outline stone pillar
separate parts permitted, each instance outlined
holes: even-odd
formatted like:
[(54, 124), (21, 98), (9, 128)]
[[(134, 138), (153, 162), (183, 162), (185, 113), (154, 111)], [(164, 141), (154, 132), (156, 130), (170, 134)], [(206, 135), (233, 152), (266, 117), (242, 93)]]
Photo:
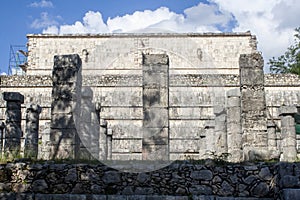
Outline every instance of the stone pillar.
[(0, 157), (2, 155), (3, 149), (3, 140), (5, 133), (5, 126), (4, 122), (0, 122)]
[(276, 127), (275, 123), (271, 120), (268, 120), (267, 124), (268, 138), (268, 147), (270, 154), (270, 159), (278, 159), (280, 155), (279, 154), (279, 149), (277, 147), (277, 140), (276, 131)]
[(227, 115), (227, 142), (229, 157), (229, 161), (234, 162), (239, 162), (243, 161), (242, 141), (241, 120), (241, 109), (240, 90), (238, 89), (232, 89), (227, 92), (227, 111), (226, 109)]
[(52, 77), (53, 81), (52, 97), (51, 114), (51, 123), (50, 138), (52, 146), (51, 155), (52, 158), (61, 159), (74, 159), (78, 158), (79, 144), (79, 138), (76, 127), (80, 128), (79, 127), (80, 107), (81, 99), (81, 58), (77, 55), (64, 55), (60, 56), (54, 56), (54, 64)]
[(262, 57), (260, 53), (256, 52), (251, 54), (244, 54), (240, 55), (239, 63), (240, 69), (241, 98), (241, 116), (243, 140), (243, 149), (245, 156), (245, 160), (264, 160), (269, 158), (268, 149), (267, 117), (266, 112), (266, 107), (264, 87), (264, 77), (263, 66), (264, 62)]
[(6, 157), (10, 157), (13, 158), (14, 156), (18, 156), (20, 152), (21, 138), (22, 134), (21, 125), (21, 106), (24, 102), (24, 96), (21, 94), (17, 92), (4, 92), (3, 95), (3, 99), (7, 102), (6, 119), (6, 129), (4, 147), (4, 153)]
[(92, 101), (93, 97), (93, 92), (90, 87), (83, 87), (82, 90), (81, 109), (81, 113), (80, 130), (79, 135), (81, 140), (79, 154), (79, 158), (82, 159), (89, 159), (93, 158), (98, 159), (99, 157), (99, 120), (97, 119), (96, 110), (95, 106)]
[(113, 133), (112, 129), (107, 129), (107, 160), (111, 160), (112, 158), (112, 137)]
[(168, 112), (169, 96), (168, 92), (169, 88), (169, 57), (165, 54), (152, 54), (148, 55), (143, 55), (143, 129), (142, 152), (142, 156), (143, 160), (169, 160), (169, 114)]
[(103, 119), (100, 118), (100, 127), (99, 144), (99, 159), (102, 160), (106, 160), (107, 156), (107, 121)]
[(24, 156), (27, 158), (34, 158), (36, 159), (38, 155), (38, 150), (39, 130), (39, 114), (41, 113), (42, 109), (39, 105), (33, 104), (29, 104), (28, 106), (27, 104), (26, 115), (26, 128), (25, 133), (26, 133), (24, 149)]
[(279, 114), (281, 118), (281, 123), (282, 149), (282, 154), (280, 160), (280, 161), (293, 162), (295, 161), (297, 157), (297, 153), (296, 144), (297, 144), (296, 139), (295, 125), (294, 116), (297, 112), (297, 108), (294, 106), (281, 106), (279, 110)]
[(211, 120), (212, 121), (207, 121), (205, 125), (205, 145), (202, 147), (201, 145), (200, 148), (204, 148), (205, 146), (205, 150), (203, 153), (203, 149), (201, 152), (200, 150), (200, 159), (204, 159), (209, 158), (214, 159), (214, 156), (217, 156), (216, 149), (217, 148), (216, 145), (215, 140), (216, 142), (215, 127), (215, 121)]
[(223, 153), (227, 153), (228, 149), (227, 148), (227, 141), (226, 122), (226, 112), (224, 106), (218, 105), (216, 105), (215, 107), (214, 105), (215, 123), (214, 133), (215, 135), (215, 146), (216, 154), (218, 155), (222, 155)]

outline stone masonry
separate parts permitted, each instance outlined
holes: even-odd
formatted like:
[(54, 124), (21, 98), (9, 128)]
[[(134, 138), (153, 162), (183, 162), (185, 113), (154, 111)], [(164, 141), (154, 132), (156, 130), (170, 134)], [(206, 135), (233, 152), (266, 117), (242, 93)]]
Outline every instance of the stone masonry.
[(268, 150), (267, 126), (266, 107), (264, 88), (263, 60), (263, 58), (259, 53), (244, 55), (243, 53), (240, 57), (240, 67), (241, 101), (241, 116), (243, 144), (243, 148), (246, 156), (247, 156), (246, 160), (264, 159), (268, 159), (269, 156), (267, 152)]
[(257, 200), (262, 199), (266, 200), (279, 199), (285, 200), (290, 199), (298, 199), (300, 192), (300, 185), (298, 180), (300, 175), (300, 167), (299, 163), (255, 163), (242, 164), (214, 163), (210, 161), (203, 163), (176, 162), (162, 169), (153, 172), (139, 173), (127, 173), (118, 171), (101, 164), (71, 164), (39, 163), (33, 164), (21, 162), (4, 164), (0, 164), (0, 199), (55, 199), (59, 200), (68, 199), (135, 199), (143, 200), (150, 199), (156, 199), (160, 200), (167, 199), (183, 200), (194, 199), (227, 200)]
[(21, 104), (24, 103), (24, 96), (21, 94), (17, 92), (4, 92), (3, 94), (3, 98), (6, 102), (6, 118), (4, 146), (4, 150), (3, 150), (5, 157), (14, 157), (19, 156), (21, 145), (21, 138), (23, 134), (22, 132), (21, 125)]
[(80, 140), (78, 135), (79, 125), (80, 112), (81, 94), (81, 60), (78, 55), (65, 55), (63, 56), (55, 56), (54, 59), (53, 75), (52, 76), (53, 81), (51, 113), (51, 127), (50, 138), (52, 146), (51, 153), (52, 158), (64, 159), (69, 158), (73, 159), (78, 158)]
[(38, 141), (38, 158), (98, 158), (102, 160), (140, 160), (155, 159), (170, 160), (197, 159), (227, 156), (230, 161), (259, 160), (271, 159), (294, 160), (300, 152), (300, 138), (295, 133), (293, 115), (281, 113), (285, 106), (293, 106), (295, 113), (300, 106), (300, 78), (293, 75), (263, 75), (263, 57), (257, 52), (255, 36), (248, 33), (234, 33), (230, 34), (129, 34), (60, 36), (46, 35), (28, 35), (29, 52), (27, 76), (0, 76), (1, 92), (4, 96), (0, 100), (0, 121), (5, 121), (2, 131), (5, 142), (10, 136), (10, 121), (6, 121), (5, 112), (9, 113), (10, 107), (5, 101), (9, 102), (7, 92), (18, 93), (18, 106), (18, 130), (14, 138), (20, 140), (22, 156), (26, 152), (24, 143), (31, 137), (26, 124), (26, 107), (21, 103), (39, 105), (42, 109), (39, 115)]
[(30, 105), (27, 105), (26, 114), (26, 135), (24, 147), (24, 156), (27, 157), (31, 157), (36, 159), (38, 157), (38, 153), (39, 133), (39, 113), (40, 115), (42, 109), (41, 108), (39, 105), (32, 104), (28, 104)]

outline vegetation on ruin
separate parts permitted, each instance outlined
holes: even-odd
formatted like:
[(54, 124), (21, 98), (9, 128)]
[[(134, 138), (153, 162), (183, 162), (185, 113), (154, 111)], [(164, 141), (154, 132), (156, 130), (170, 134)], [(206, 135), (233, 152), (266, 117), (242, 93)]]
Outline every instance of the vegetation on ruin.
[(300, 75), (300, 27), (299, 27), (295, 29), (296, 32), (294, 36), (295, 37), (294, 44), (288, 47), (285, 53), (277, 58), (273, 57), (274, 58), (270, 59), (268, 63), (270, 67), (270, 71), (272, 72), (279, 73), (291, 73), (295, 74)]

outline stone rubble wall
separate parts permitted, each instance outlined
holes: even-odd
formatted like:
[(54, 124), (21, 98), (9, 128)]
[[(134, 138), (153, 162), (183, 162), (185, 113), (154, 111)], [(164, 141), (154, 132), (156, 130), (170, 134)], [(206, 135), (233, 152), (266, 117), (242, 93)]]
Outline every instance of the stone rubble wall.
[(299, 181), (298, 183), (300, 165), (283, 163), (275, 164), (267, 164), (263, 163), (255, 164), (215, 164), (207, 159), (206, 164), (178, 163), (174, 163), (162, 169), (153, 172), (135, 173), (128, 173), (118, 171), (101, 164), (62, 164), (40, 163), (35, 164), (23, 163), (10, 163), (0, 165), (0, 191), (3, 193), (11, 193), (36, 194), (46, 197), (46, 194), (115, 195), (160, 195), (181, 196), (182, 198), (205, 195), (210, 196), (213, 200), (217, 197), (230, 197), (249, 198), (254, 199), (258, 198), (273, 199), (280, 197), (282, 191), (287, 188), (299, 188)]

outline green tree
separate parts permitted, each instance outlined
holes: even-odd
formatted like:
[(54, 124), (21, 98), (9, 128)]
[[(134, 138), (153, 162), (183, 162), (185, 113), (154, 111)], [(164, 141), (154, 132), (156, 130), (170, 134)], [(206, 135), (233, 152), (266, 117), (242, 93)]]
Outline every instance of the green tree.
[(296, 33), (295, 34), (295, 39), (294, 44), (288, 47), (287, 51), (282, 55), (277, 58), (273, 57), (274, 58), (270, 59), (268, 63), (270, 67), (270, 71), (272, 72), (279, 73), (291, 73), (300, 75), (300, 27), (299, 27), (295, 29)]

